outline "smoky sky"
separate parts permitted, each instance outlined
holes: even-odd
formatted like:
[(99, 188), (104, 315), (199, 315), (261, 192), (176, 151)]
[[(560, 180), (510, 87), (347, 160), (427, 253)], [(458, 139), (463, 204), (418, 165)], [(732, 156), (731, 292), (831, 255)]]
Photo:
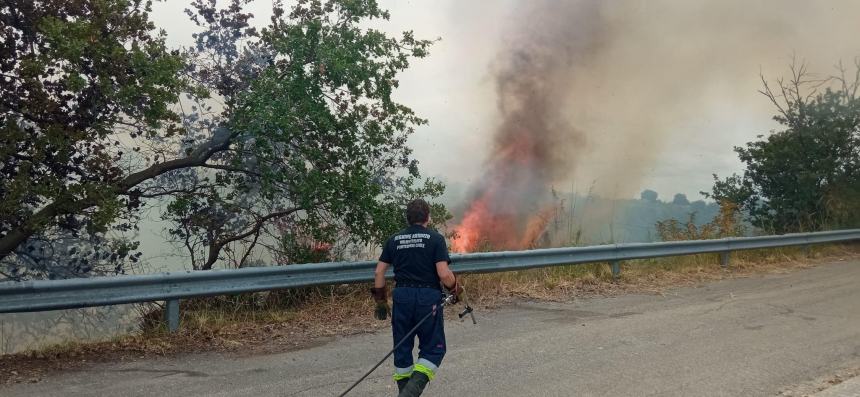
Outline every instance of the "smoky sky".
[[(777, 79), (792, 60), (817, 66), (822, 73), (830, 73), (840, 56), (827, 60), (820, 46), (810, 45), (808, 33), (833, 35), (844, 29), (857, 31), (856, 24), (834, 24), (826, 19), (832, 11), (802, 2), (696, 2), (658, 1), (650, 2), (577, 0), (573, 1), (533, 1), (512, 5), (512, 15), (497, 35), (495, 53), (485, 71), (493, 84), (494, 118), (485, 129), (490, 144), (460, 207), (467, 216), (479, 208), (483, 218), (493, 218), (492, 222), (469, 217), (463, 227), (487, 236), (498, 234), (498, 224), (517, 229), (521, 235), (534, 216), (552, 204), (552, 190), (575, 190), (612, 198), (635, 197), (657, 175), (669, 181), (664, 197), (680, 192), (695, 197), (698, 192), (686, 190), (680, 180), (696, 178), (698, 186), (707, 191), (713, 172), (725, 174), (725, 167), (713, 167), (713, 160), (732, 157), (731, 147), (745, 142), (731, 139), (740, 135), (755, 136), (775, 127), (767, 111), (768, 102), (757, 93), (761, 78)], [(826, 42), (842, 49), (857, 48), (856, 34), (845, 47), (843, 41)], [(822, 30), (814, 31), (794, 20), (798, 14)], [(759, 121), (737, 131), (750, 118), (751, 109)], [(513, 241), (509, 236), (500, 236), (498, 241)]]
[(660, 178), (657, 188), (664, 196), (681, 191), (695, 197), (698, 191), (687, 186), (709, 187), (711, 172), (738, 171), (732, 148), (778, 127), (770, 120), (773, 112), (768, 101), (758, 93), (761, 75), (770, 80), (784, 76), (792, 59), (807, 63), (812, 71), (826, 76), (840, 59), (850, 61), (860, 54), (860, 27), (844, 14), (859, 15), (859, 3), (836, 2), (823, 5), (800, 1), (707, 2), (659, 1), (533, 1), (511, 5), (511, 16), (498, 34), (495, 54), (486, 67), (494, 88), (495, 113), (487, 131), (492, 143), (483, 166), (493, 168), (500, 152), (513, 141), (526, 139), (532, 161), (530, 167), (531, 184), (543, 184), (564, 190), (590, 188), (605, 196), (631, 197)]

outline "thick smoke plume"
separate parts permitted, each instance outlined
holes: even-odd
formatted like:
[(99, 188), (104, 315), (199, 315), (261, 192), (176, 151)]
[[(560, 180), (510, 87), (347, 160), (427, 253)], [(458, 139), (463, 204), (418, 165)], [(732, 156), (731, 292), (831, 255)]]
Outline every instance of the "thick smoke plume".
[[(462, 221), (455, 229), (457, 235), (453, 242), (453, 249), (460, 252), (476, 250), (483, 242), (495, 249), (520, 249), (530, 247), (553, 214), (553, 207), (549, 199), (551, 182), (566, 177), (574, 169), (576, 154), (587, 146), (585, 135), (569, 122), (567, 114), (571, 83), (578, 66), (601, 45), (593, 39), (600, 37), (597, 3), (554, 5), (555, 12), (547, 12), (545, 7), (535, 8), (524, 15), (523, 24), (509, 46), (501, 52), (495, 72), (498, 111), (501, 117), (494, 136), (493, 148), (486, 165), (486, 172), (476, 187)], [(577, 6), (575, 12), (567, 7)]]

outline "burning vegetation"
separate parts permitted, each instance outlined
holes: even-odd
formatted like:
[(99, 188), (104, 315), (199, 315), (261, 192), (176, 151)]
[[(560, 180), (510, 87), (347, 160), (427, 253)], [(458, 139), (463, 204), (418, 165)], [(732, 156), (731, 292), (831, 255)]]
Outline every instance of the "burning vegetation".
[[(551, 198), (552, 182), (568, 177), (573, 170), (572, 158), (585, 144), (584, 135), (570, 124), (565, 113), (574, 71), (579, 60), (592, 50), (596, 44), (590, 38), (598, 36), (591, 32), (598, 24), (592, 13), (545, 12), (548, 7), (535, 7), (509, 48), (502, 51), (494, 73), (500, 122), (494, 133), (492, 150), (479, 184), (474, 187), (459, 224), (455, 226), (452, 250), (456, 252), (469, 252), (485, 248), (514, 250), (531, 248), (555, 215), (556, 207)], [(571, 20), (570, 15), (581, 16)]]

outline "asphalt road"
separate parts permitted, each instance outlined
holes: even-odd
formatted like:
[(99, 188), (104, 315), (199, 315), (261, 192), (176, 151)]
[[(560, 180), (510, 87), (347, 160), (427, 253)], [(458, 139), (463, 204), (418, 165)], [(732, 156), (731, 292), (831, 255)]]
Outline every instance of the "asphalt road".
[[(773, 396), (796, 385), (813, 382), (845, 368), (860, 366), (860, 262), (838, 262), (792, 273), (723, 281), (669, 291), (666, 295), (637, 295), (581, 300), (566, 304), (524, 303), (487, 313), (478, 313), (478, 325), (449, 321), (447, 325), (449, 351), (437, 377), (424, 395), (435, 396)], [(384, 332), (340, 339), (305, 350), (262, 356), (207, 354), (91, 367), (86, 370), (55, 375), (40, 383), (0, 388), (1, 396), (330, 396), (338, 394), (390, 349), (390, 334)], [(359, 396), (395, 395), (390, 360), (350, 395)]]

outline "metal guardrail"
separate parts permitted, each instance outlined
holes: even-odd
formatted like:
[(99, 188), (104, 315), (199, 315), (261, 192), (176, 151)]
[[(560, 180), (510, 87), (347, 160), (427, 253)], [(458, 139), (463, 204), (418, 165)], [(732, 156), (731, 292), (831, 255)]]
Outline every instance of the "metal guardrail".
[[(372, 281), (376, 261), (363, 261), (248, 268), (225, 270), (192, 271), (137, 275), (60, 280), (46, 280), (0, 283), (0, 313), (43, 311), (155, 301), (168, 301), (166, 313), (170, 330), (178, 329), (179, 313), (178, 300), (184, 298), (233, 294), (318, 285), (367, 282)], [(860, 229), (770, 236), (650, 243), (623, 244), (452, 255), (452, 269), (458, 273), (485, 273), (518, 270), (553, 266), (603, 262), (611, 263), (613, 275), (620, 274), (620, 261), (649, 258), (710, 253), (721, 253), (721, 265), (727, 266), (730, 252), (744, 250), (843, 242), (860, 240)]]

